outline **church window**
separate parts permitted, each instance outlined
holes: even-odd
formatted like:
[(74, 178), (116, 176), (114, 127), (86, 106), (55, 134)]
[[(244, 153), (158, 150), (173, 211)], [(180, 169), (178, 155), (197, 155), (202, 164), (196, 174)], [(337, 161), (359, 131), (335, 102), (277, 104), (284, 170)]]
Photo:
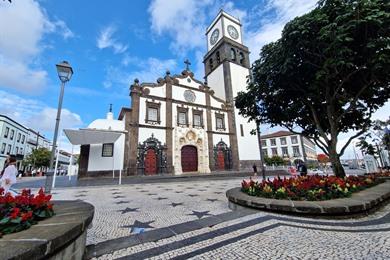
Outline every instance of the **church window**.
[(221, 114), (217, 113), (215, 114), (216, 116), (216, 129), (219, 130), (225, 130), (224, 115), (225, 114)]
[(4, 154), (5, 152), (6, 144), (4, 143), (2, 143), (1, 150), (1, 154)]
[(245, 59), (245, 57), (242, 51), (241, 53), (240, 51), (239, 56), (240, 60), (240, 64), (243, 64)]
[(203, 114), (202, 110), (192, 110), (193, 112), (193, 127), (203, 127)]
[(13, 140), (15, 131), (13, 130), (11, 130), (10, 139)]
[(244, 131), (243, 126), (244, 125), (240, 124), (240, 132), (242, 137), (244, 137)]
[(234, 49), (232, 48), (231, 47), (230, 53), (230, 57), (232, 61), (236, 61), (236, 53)]
[(213, 59), (210, 59), (209, 61), (209, 65), (210, 69), (213, 69)]
[(160, 124), (160, 111), (161, 103), (148, 102), (147, 100), (146, 105), (146, 114), (145, 123), (154, 124)]
[(180, 126), (188, 126), (188, 108), (181, 107), (177, 107), (177, 124)]
[(104, 143), (102, 147), (102, 157), (112, 157), (113, 155), (114, 144), (112, 143)]
[(9, 131), (10, 130), (9, 127), (6, 127), (5, 131), (4, 136), (6, 139), (8, 137)]
[(216, 56), (217, 64), (221, 63), (220, 62), (220, 55), (219, 51), (216, 52)]
[(149, 108), (148, 111), (148, 120), (151, 121), (157, 121), (157, 119), (158, 109), (154, 108)]

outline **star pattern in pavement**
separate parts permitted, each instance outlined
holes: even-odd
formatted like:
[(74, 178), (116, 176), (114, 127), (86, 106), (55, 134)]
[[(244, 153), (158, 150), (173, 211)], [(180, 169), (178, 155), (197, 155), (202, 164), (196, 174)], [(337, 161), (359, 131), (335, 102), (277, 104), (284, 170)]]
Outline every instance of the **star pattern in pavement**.
[(170, 205), (173, 207), (180, 206), (184, 204), (182, 203), (176, 203), (172, 202)]
[(130, 228), (130, 231), (132, 234), (135, 228), (153, 228), (155, 227), (149, 225), (155, 221), (140, 222), (142, 221), (135, 220), (133, 224), (131, 225), (125, 225), (121, 227), (124, 228)]
[(120, 214), (124, 214), (130, 212), (137, 212), (139, 208), (130, 208), (128, 207), (122, 210), (119, 210), (117, 211), (122, 213)]
[(188, 196), (193, 197), (199, 196), (200, 195), (194, 194), (188, 194)]
[(112, 198), (116, 199), (121, 198), (125, 198), (125, 196), (116, 196)]
[(197, 217), (199, 218), (197, 219), (199, 219), (205, 216), (210, 215), (212, 214), (209, 214), (209, 211), (192, 211), (192, 213), (187, 215), (193, 215)]
[(129, 201), (118, 201), (120, 202), (115, 202), (115, 204), (125, 204), (131, 202)]
[(154, 193), (148, 193), (147, 195), (151, 196), (156, 195), (158, 194)]
[(217, 199), (211, 199), (209, 197), (206, 201), (214, 202), (219, 200)]
[(214, 194), (222, 194), (224, 192), (214, 192)]
[(159, 197), (155, 199), (159, 200), (164, 200), (168, 198), (165, 197)]

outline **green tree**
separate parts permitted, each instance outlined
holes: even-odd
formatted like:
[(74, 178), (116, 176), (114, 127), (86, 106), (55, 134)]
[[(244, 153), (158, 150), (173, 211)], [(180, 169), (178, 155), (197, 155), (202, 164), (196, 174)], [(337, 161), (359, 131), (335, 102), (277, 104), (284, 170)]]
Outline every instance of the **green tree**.
[[(236, 106), (242, 115), (272, 126), (280, 125), (295, 133), (299, 132), (314, 141), (319, 148), (329, 157), (336, 175), (342, 177), (346, 175), (339, 159), (353, 139), (362, 135), (372, 124), (371, 115), (390, 98), (390, 29), (390, 1), (378, 0), (321, 0), (314, 10), (289, 22), (284, 28), (280, 39), (263, 47), (259, 58), (252, 66), (252, 79), (245, 92), (239, 93), (236, 99)], [(355, 132), (338, 151), (337, 149), (339, 133), (351, 132)]]
[(33, 149), (32, 153), (27, 156), (24, 160), (24, 164), (27, 165), (32, 165), (34, 168), (45, 167), (49, 166), (51, 153), (50, 152), (48, 149), (44, 148), (39, 148), (34, 150)]

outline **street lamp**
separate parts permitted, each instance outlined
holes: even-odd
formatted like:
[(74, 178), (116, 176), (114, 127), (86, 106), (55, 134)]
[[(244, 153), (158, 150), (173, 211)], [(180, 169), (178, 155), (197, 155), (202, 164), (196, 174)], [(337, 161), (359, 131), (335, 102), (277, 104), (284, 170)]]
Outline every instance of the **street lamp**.
[(61, 90), (58, 104), (56, 122), (52, 148), (50, 160), (50, 169), (53, 169), (53, 165), (56, 148), (57, 139), (58, 135), (58, 131), (61, 113), (64, 90), (65, 83), (69, 81), (71, 78), (73, 74), (73, 70), (69, 63), (66, 61), (64, 61), (56, 65), (57, 71), (59, 78), (61, 82)]

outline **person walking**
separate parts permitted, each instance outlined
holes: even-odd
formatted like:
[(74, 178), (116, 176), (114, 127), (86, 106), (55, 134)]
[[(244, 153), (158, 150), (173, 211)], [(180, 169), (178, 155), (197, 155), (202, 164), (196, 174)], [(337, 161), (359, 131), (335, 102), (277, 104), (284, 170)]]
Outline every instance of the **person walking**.
[(7, 155), (6, 160), (5, 160), (3, 168), (0, 173), (0, 179), (2, 175), (3, 175), (4, 171), (8, 165), (9, 163), (10, 155)]
[(253, 164), (253, 168), (254, 176), (258, 175), (257, 174), (257, 168), (256, 164)]
[(300, 172), (300, 176), (307, 176), (307, 168), (303, 162), (300, 162), (299, 166), (298, 164), (298, 171)]
[(16, 183), (16, 177), (18, 173), (16, 166), (16, 158), (13, 156), (12, 155), (9, 159), (9, 161), (8, 165), (5, 169), (3, 174), (0, 180), (1, 182), (1, 186), (4, 190), (4, 194), (6, 194), (10, 189), (12, 185)]

